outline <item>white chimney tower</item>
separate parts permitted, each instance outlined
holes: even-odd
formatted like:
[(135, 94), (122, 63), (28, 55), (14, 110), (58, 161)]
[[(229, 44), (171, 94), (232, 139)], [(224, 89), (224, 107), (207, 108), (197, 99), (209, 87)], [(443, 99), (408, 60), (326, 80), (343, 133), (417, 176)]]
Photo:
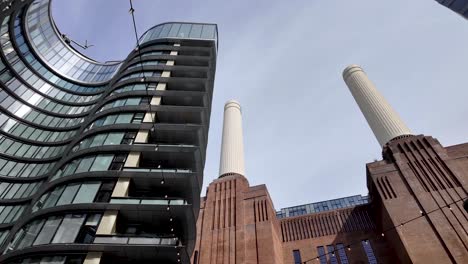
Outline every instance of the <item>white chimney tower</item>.
[(404, 123), (398, 114), (389, 104), (376, 88), (373, 83), (369, 80), (367, 76), (360, 66), (356, 65), (350, 65), (344, 70), (343, 75), (344, 80), (372, 130), (380, 145), (383, 146), (392, 139), (405, 135), (411, 135), (412, 133), (408, 127)]
[(241, 106), (236, 100), (230, 100), (226, 102), (224, 109), (224, 117), (221, 149), (220, 168), (219, 173), (220, 177), (233, 174), (245, 175), (244, 158), (243, 136), (242, 125)]

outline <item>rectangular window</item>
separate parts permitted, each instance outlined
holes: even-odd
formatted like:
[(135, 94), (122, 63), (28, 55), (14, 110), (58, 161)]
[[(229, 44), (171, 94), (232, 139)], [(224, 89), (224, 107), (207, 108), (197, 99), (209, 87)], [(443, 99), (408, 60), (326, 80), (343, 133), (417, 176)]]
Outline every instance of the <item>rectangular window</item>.
[(131, 123), (131, 122), (133, 115), (134, 114), (120, 114), (116, 120), (115, 123), (118, 124), (126, 124)]
[(48, 218), (44, 225), (44, 226), (34, 242), (33, 245), (49, 244), (56, 231), (58, 226), (59, 226), (61, 220), (62, 219), (56, 216), (53, 216)]
[(72, 185), (68, 185), (65, 189), (57, 203), (57, 206), (67, 204), (71, 204), (80, 186), (79, 184), (70, 184)]
[(73, 202), (74, 204), (81, 203), (92, 203), (100, 186), (100, 182), (89, 182), (81, 185), (81, 187), (76, 196)]
[(369, 240), (362, 240), (362, 242), (361, 242), (368, 259), (369, 263), (372, 264), (377, 264), (377, 260), (375, 256)]
[(114, 124), (117, 118), (117, 115), (109, 115), (111, 116), (107, 116), (104, 121), (103, 126), (110, 125), (110, 124)]
[(319, 257), (320, 264), (327, 264), (327, 259), (324, 247), (323, 246), (319, 246), (318, 248), (317, 246), (318, 259)]
[(104, 145), (116, 145), (120, 144), (124, 136), (124, 133), (110, 133), (105, 141)]
[(80, 161), (75, 173), (85, 172), (89, 171), (90, 168), (93, 162), (95, 157), (93, 156), (91, 157), (87, 157), (83, 159)]
[(349, 263), (344, 247), (345, 246), (341, 243), (340, 243), (336, 244), (336, 245), (338, 252), (338, 254), (341, 264), (349, 264)]
[(99, 134), (95, 136), (92, 141), (90, 145), (90, 147), (100, 146), (103, 145), (104, 142), (106, 137), (106, 134)]
[(41, 221), (34, 221), (29, 225), (26, 228), (24, 237), (21, 240), (19, 246), (18, 244), (18, 248), (22, 248), (29, 247), (33, 242), (41, 229), (43, 224), (44, 224), (44, 220), (39, 220)]
[(79, 214), (70, 214), (66, 215), (57, 231), (57, 232), (54, 237), (52, 243), (73, 243), (75, 240), (80, 230), (85, 218), (85, 215)]
[(109, 166), (111, 163), (114, 156), (112, 155), (101, 155), (97, 156), (90, 170), (91, 171), (104, 171), (108, 170)]
[(300, 252), (299, 250), (293, 250), (293, 252), (294, 264), (302, 264), (302, 262)]
[(330, 264), (338, 264), (337, 257), (336, 259), (336, 254), (334, 248), (334, 246), (332, 245), (327, 245), (327, 251), (329, 256), (330, 262)]

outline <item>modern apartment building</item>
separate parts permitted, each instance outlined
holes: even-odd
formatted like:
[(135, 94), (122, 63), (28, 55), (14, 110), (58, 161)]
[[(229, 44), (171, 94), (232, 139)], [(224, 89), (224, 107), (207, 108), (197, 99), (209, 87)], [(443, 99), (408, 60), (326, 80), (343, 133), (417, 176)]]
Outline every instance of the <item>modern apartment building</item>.
[[(468, 214), (463, 208), (463, 201), (468, 197), (468, 143), (446, 147), (430, 136), (413, 134), (396, 112), (378, 91), (359, 66), (351, 64), (343, 73), (344, 79), (382, 148), (382, 160), (366, 164), (368, 196), (359, 195), (286, 208), (276, 212), (271, 198), (265, 185), (250, 186), (244, 168), (241, 113), (240, 103), (228, 101), (225, 107), (219, 178), (210, 184), (202, 201), (197, 226), (197, 238), (192, 264), (242, 263), (289, 264), (304, 264), (393, 263), (468, 263)], [(285, 175), (282, 179), (286, 181), (295, 175)]]
[(217, 54), (217, 27), (213, 24), (183, 23), (167, 23), (154, 26), (142, 35), (137, 46), (124, 61), (101, 63), (93, 60), (76, 51), (60, 33), (52, 20), (49, 0), (1, 1), (0, 13), (0, 201), (0, 263), (188, 263), (195, 244), (196, 221), (199, 210)]
[(466, 0), (435, 0), (442, 5), (446, 6), (448, 8), (464, 17), (466, 19), (468, 19), (468, 1)]

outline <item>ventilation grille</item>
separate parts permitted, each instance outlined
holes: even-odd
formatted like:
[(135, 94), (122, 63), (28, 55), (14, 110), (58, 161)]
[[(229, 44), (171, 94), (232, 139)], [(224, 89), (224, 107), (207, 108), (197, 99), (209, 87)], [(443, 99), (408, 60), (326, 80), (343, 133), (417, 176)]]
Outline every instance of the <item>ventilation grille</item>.
[(398, 144), (398, 150), (403, 154), (407, 161), (407, 163), (412, 172), (422, 187), (426, 192), (443, 190), (461, 186), (460, 182), (434, 149), (429, 143), (426, 138), (418, 138), (408, 142), (403, 142)]
[(258, 201), (254, 201), (254, 212), (255, 222), (261, 222), (268, 221), (269, 217), (268, 214), (267, 205), (267, 201), (265, 200), (260, 200)]
[(388, 176), (384, 176), (376, 179), (376, 183), (379, 190), (385, 200), (397, 198), (396, 192), (395, 192), (393, 187), (387, 177)]
[(232, 227), (236, 225), (236, 201), (235, 197), (236, 191), (236, 179), (232, 180), (216, 183), (214, 187), (214, 196), (216, 197), (212, 203), (213, 208), (212, 212), (213, 212), (212, 230)]
[(365, 230), (370, 230), (376, 228), (366, 208), (362, 206), (328, 213), (315, 214), (302, 216), (295, 218), (282, 219), (280, 223), (283, 242), (287, 242), (337, 234), (340, 233), (351, 232)]

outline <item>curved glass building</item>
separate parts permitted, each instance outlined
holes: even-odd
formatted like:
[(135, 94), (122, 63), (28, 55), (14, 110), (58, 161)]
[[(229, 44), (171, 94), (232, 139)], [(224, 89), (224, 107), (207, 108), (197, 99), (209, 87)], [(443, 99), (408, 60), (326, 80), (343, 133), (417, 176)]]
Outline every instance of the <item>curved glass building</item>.
[(443, 5), (455, 12), (459, 14), (466, 19), (468, 19), (468, 0), (435, 0), (442, 5)]
[(158, 25), (145, 32), (140, 39), (140, 46), (131, 51), (127, 58), (122, 62), (101, 63), (84, 56), (68, 45), (56, 27), (51, 16), (50, 0), (17, 0), (0, 2), (0, 252), (0, 263), (114, 263), (188, 263), (194, 247), (211, 107), (217, 50), (217, 26), (212, 24), (184, 23), (167, 23)]

